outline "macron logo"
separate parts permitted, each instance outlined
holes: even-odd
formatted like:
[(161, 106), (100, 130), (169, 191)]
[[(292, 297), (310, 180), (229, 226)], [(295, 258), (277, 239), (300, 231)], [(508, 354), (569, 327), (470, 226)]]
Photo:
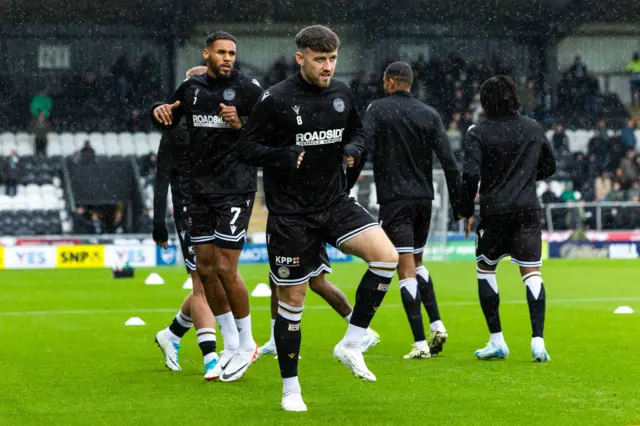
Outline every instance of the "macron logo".
[(271, 95), (269, 91), (265, 91), (262, 96), (261, 101), (263, 101), (268, 97)]

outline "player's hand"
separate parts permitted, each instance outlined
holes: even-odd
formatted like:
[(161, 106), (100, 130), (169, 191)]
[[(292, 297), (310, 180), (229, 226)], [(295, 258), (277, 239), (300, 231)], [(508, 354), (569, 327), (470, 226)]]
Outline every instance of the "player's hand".
[(473, 217), (469, 217), (468, 219), (467, 217), (467, 223), (465, 235), (465, 239), (466, 241), (469, 237), (471, 233), (471, 229), (473, 222)]
[(227, 106), (223, 104), (220, 104), (221, 111), (219, 114), (220, 117), (234, 129), (238, 129), (242, 128), (242, 122), (239, 117), (235, 106)]
[(173, 110), (180, 106), (180, 101), (177, 101), (172, 104), (163, 104), (155, 108), (153, 112), (154, 119), (160, 123), (166, 125), (171, 125), (173, 118)]
[(346, 158), (348, 168), (357, 167), (359, 164), (360, 158), (362, 153), (359, 149), (352, 145), (344, 145), (344, 154)]
[(298, 157), (297, 162), (296, 168), (299, 168), (303, 160), (305, 152), (304, 151), (300, 153)]
[(166, 250), (168, 247), (168, 231), (164, 223), (154, 223), (153, 227), (152, 236), (156, 244)]

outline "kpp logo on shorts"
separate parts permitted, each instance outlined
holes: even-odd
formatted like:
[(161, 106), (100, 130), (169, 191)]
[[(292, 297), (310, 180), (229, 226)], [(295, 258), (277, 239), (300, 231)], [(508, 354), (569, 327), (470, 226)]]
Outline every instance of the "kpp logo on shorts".
[(300, 257), (299, 257), (298, 257), (276, 256), (275, 261), (276, 265), (279, 266), (284, 266), (295, 267), (300, 265)]

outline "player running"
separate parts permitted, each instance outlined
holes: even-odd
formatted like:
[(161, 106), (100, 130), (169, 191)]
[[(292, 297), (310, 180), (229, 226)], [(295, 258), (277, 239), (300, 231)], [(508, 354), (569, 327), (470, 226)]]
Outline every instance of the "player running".
[[(216, 352), (216, 343), (215, 320), (204, 292), (202, 284), (196, 271), (195, 254), (191, 240), (188, 210), (190, 199), (190, 179), (189, 136), (184, 120), (181, 120), (178, 126), (163, 133), (158, 152), (156, 182), (154, 193), (154, 218), (153, 237), (156, 244), (167, 249), (168, 233), (165, 221), (165, 216), (167, 209), (167, 194), (169, 185), (171, 185), (174, 215), (174, 220), (187, 272), (192, 278), (193, 290), (184, 301), (180, 311), (175, 317), (169, 327), (157, 333), (155, 340), (165, 357), (165, 364), (172, 372), (181, 370), (178, 360), (178, 354), (181, 339), (190, 328), (195, 325), (198, 344), (203, 355), (205, 367), (205, 378), (210, 375), (218, 362), (218, 356)], [(190, 69), (186, 74), (187, 79), (193, 75), (206, 73), (207, 68), (202, 66)]]
[(238, 152), (241, 161), (264, 168), (264, 185), (269, 216), (267, 224), (267, 241), (272, 279), (278, 287), (278, 312), (274, 328), (278, 359), (283, 385), (282, 408), (286, 411), (306, 411), (298, 378), (298, 359), (301, 341), (300, 325), (308, 282), (318, 268), (321, 249), (327, 243), (365, 260), (370, 265), (357, 288), (356, 302), (346, 334), (334, 349), (334, 356), (349, 368), (355, 376), (368, 381), (377, 380), (365, 364), (360, 344), (387, 291), (398, 262), (397, 252), (375, 219), (362, 207), (346, 194), (347, 182), (343, 166), (345, 155), (350, 173), (356, 172), (364, 150), (363, 131), (351, 91), (346, 84), (332, 80), (338, 55), (339, 40), (336, 34), (325, 26), (316, 25), (300, 30), (295, 39), (298, 50), (296, 56), (301, 72), (266, 90), (249, 118)]
[(263, 91), (258, 82), (234, 70), (236, 55), (236, 39), (227, 32), (216, 32), (207, 37), (203, 54), (207, 67), (207, 74), (195, 75), (184, 81), (166, 103), (154, 105), (152, 109), (156, 125), (165, 128), (174, 126), (185, 116), (190, 135), (191, 195), (192, 199), (189, 212), (192, 221), (191, 239), (195, 247), (197, 273), (201, 278), (208, 300), (213, 302), (212, 308), (222, 333), (225, 349), (217, 365), (206, 378), (227, 382), (240, 379), (256, 358), (259, 350), (252, 336), (247, 288), (238, 272), (238, 260), (245, 241), (256, 189), (257, 173), (255, 168), (237, 162), (235, 152), (243, 124), (243, 117), (247, 117)]
[[(326, 274), (332, 272), (325, 246), (320, 251), (319, 268), (312, 275), (309, 280), (309, 288), (325, 300), (343, 319), (349, 323), (352, 315), (353, 310), (347, 298), (343, 292), (326, 278)], [(277, 316), (278, 308), (277, 287), (271, 276), (269, 280), (271, 291), (271, 301), (270, 305), (271, 317), (271, 335), (269, 341), (259, 349), (259, 356), (277, 353), (274, 333), (275, 321)], [(379, 342), (380, 338), (379, 334), (369, 327), (361, 342), (361, 351), (365, 353)]]
[(543, 338), (546, 298), (541, 272), (541, 208), (536, 192), (536, 181), (548, 178), (554, 174), (556, 165), (552, 150), (541, 126), (533, 120), (519, 114), (520, 105), (514, 83), (507, 76), (496, 76), (486, 81), (481, 88), (481, 103), (488, 119), (469, 129), (466, 135), (460, 205), (460, 214), (467, 219), (467, 237), (469, 233), (474, 211), (474, 200), (480, 181), (480, 222), (476, 230), (477, 277), (480, 302), (490, 333), (490, 340), (486, 347), (475, 351), (478, 359), (508, 358), (509, 349), (503, 337), (499, 314), (500, 301), (495, 273), (497, 265), (502, 258), (510, 255), (512, 263), (518, 264), (525, 285), (533, 334), (531, 344), (533, 359), (538, 362), (550, 361)]
[[(432, 170), (432, 151), (436, 154), (445, 172), (451, 202), (454, 209), (460, 180), (458, 167), (452, 152), (448, 138), (439, 114), (432, 108), (415, 99), (410, 92), (413, 80), (412, 68), (404, 62), (394, 62), (387, 67), (384, 76), (384, 90), (390, 96), (373, 102), (367, 110), (364, 126), (367, 151), (373, 153), (373, 165), (377, 196), (380, 206), (379, 222), (399, 252), (398, 274), (402, 301), (414, 338), (413, 349), (404, 359), (425, 359), (440, 352), (449, 337), (440, 316), (431, 276), (423, 264), (423, 252), (428, 238), (434, 194)], [(430, 339), (427, 345), (421, 312), (421, 299), (430, 318)]]

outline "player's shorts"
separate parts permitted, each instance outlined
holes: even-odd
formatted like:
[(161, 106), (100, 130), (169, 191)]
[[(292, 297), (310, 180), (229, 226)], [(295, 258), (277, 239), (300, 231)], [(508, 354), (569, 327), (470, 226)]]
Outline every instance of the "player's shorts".
[(318, 258), (317, 263), (318, 267), (312, 273), (311, 277), (316, 277), (323, 273), (332, 273), (331, 263), (326, 249), (326, 245), (323, 244), (320, 249)]
[(174, 208), (174, 221), (184, 261), (187, 272), (196, 271), (195, 252), (191, 239), (191, 235), (188, 210), (187, 206), (182, 206), (176, 205)]
[(527, 267), (536, 267), (542, 265), (541, 254), (542, 236), (541, 213), (538, 209), (488, 216), (481, 219), (476, 231), (476, 253), (477, 261), (493, 266), (498, 264), (501, 259), (507, 256), (511, 256), (511, 262), (517, 265)]
[(380, 207), (379, 218), (380, 224), (400, 255), (409, 253), (418, 254), (423, 252), (428, 238), (432, 211), (432, 200), (428, 199), (404, 199), (382, 204)]
[(287, 286), (304, 284), (312, 277), (317, 276), (322, 272), (330, 272), (330, 267), (327, 259), (323, 260), (321, 256), (326, 255), (325, 243), (329, 243), (340, 250), (341, 245), (353, 238), (371, 229), (380, 226), (370, 213), (352, 199), (345, 196), (342, 200), (318, 212), (302, 215), (287, 215), (281, 216), (269, 215), (267, 223), (267, 243), (270, 265), (270, 277), (276, 285)]
[(246, 239), (255, 197), (255, 192), (250, 194), (219, 196), (215, 196), (204, 194), (193, 194), (190, 209), (192, 241), (195, 245), (202, 244), (215, 244), (218, 248), (237, 250), (242, 249)]

